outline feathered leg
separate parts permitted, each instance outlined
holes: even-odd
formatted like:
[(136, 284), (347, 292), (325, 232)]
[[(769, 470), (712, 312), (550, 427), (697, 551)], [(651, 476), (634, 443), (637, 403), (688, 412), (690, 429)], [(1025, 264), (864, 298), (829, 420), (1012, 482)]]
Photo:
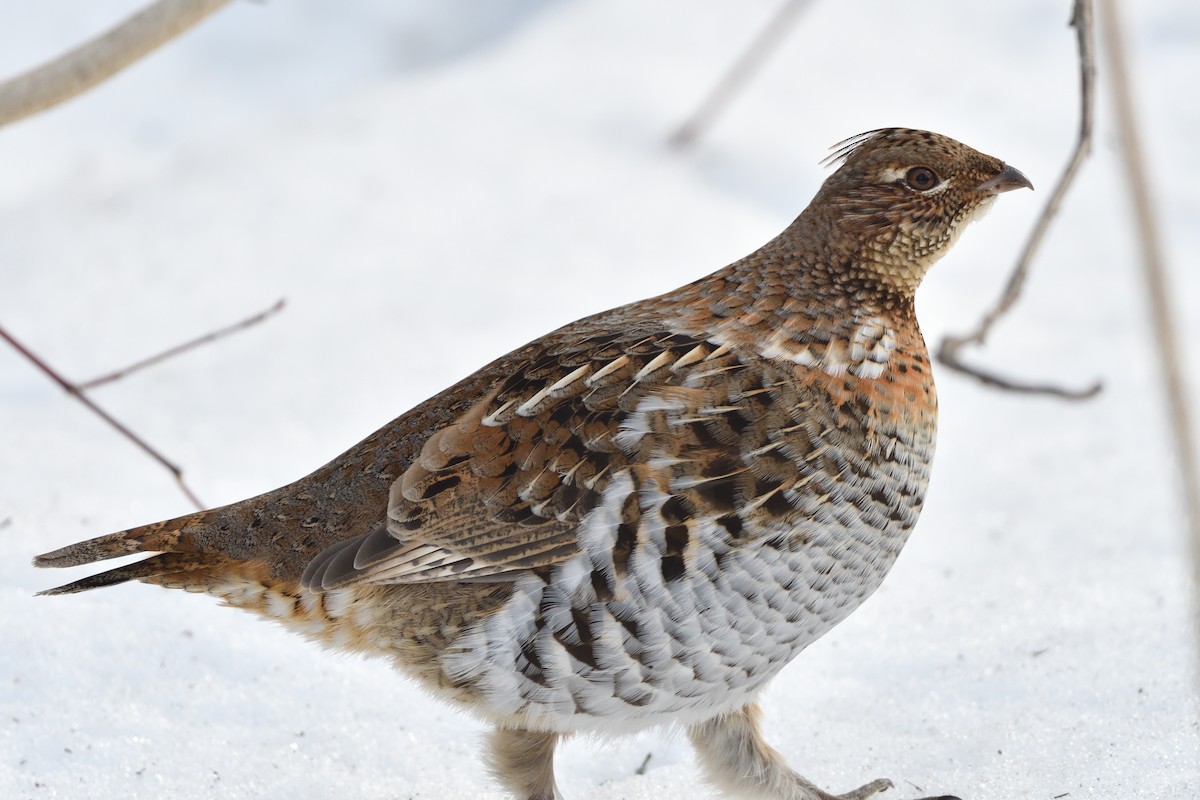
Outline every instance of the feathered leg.
[(519, 800), (563, 800), (554, 780), (553, 767), (554, 752), (560, 734), (499, 727), (490, 736), (489, 766), (494, 775)]
[(757, 704), (751, 704), (735, 712), (706, 721), (689, 729), (689, 737), (711, 783), (731, 797), (759, 800), (862, 800), (893, 786), (890, 780), (878, 779), (843, 795), (833, 795), (823, 791), (790, 768), (779, 753), (764, 741), (759, 722), (760, 711)]

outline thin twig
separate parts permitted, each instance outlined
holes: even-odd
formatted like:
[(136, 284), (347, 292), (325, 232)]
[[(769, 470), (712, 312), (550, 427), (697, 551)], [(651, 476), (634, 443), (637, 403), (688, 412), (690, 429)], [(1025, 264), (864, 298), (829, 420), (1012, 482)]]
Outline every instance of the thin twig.
[(75, 385), (80, 391), (88, 390), (125, 377), (132, 373), (161, 362), (196, 347), (258, 324), (283, 309), (285, 305), (285, 299), (281, 298), (273, 306), (246, 319), (175, 346), (122, 368)]
[(1176, 458), (1183, 486), (1185, 520), (1191, 539), (1197, 606), (1200, 613), (1200, 480), (1183, 369), (1177, 344), (1180, 340), (1173, 319), (1168, 282), (1154, 207), (1141, 145), (1117, 7), (1115, 0), (1103, 0), (1101, 17), (1112, 75), (1111, 84), (1124, 164), (1132, 199), (1151, 320), (1159, 356), (1163, 389), (1168, 408)]
[(715, 119), (737, 92), (747, 84), (755, 71), (764, 63), (773, 50), (777, 47), (792, 24), (799, 15), (814, 0), (786, 0), (784, 4), (717, 83), (697, 109), (669, 138), (668, 143), (672, 148), (683, 149), (691, 145), (698, 137)]
[(103, 81), (188, 29), (230, 0), (158, 0), (106, 32), (47, 63), (0, 83), (0, 127), (66, 101)]
[(170, 472), (174, 477), (180, 489), (197, 508), (201, 510), (205, 507), (184, 480), (182, 469), (168, 460), (136, 434), (89, 398), (74, 384), (64, 378), (43, 360), (9, 334), (4, 328), (0, 326), (0, 336), (53, 381), (133, 443)]
[(1099, 381), (1083, 389), (1074, 389), (1060, 386), (1055, 384), (1018, 381), (988, 370), (968, 365), (958, 360), (957, 354), (946, 352), (946, 345), (953, 337), (946, 336), (937, 354), (939, 362), (952, 369), (969, 375), (985, 385), (1013, 393), (1052, 396), (1071, 401), (1078, 401), (1092, 398), (1102, 390), (1102, 385)]
[(1033, 228), (999, 301), (983, 318), (974, 332), (960, 336), (945, 336), (937, 352), (938, 361), (952, 369), (974, 377), (986, 384), (1013, 391), (1049, 395), (1072, 400), (1083, 400), (1094, 396), (1102, 389), (1099, 381), (1084, 389), (1071, 389), (1057, 386), (1031, 384), (1002, 377), (968, 365), (961, 360), (960, 351), (966, 344), (982, 345), (996, 321), (1010, 310), (1017, 300), (1025, 282), (1034, 256), (1078, 171), (1091, 150), (1092, 142), (1095, 70), (1091, 0), (1075, 0), (1070, 25), (1076, 29), (1079, 56), (1080, 76), (1080, 127), (1074, 151)]

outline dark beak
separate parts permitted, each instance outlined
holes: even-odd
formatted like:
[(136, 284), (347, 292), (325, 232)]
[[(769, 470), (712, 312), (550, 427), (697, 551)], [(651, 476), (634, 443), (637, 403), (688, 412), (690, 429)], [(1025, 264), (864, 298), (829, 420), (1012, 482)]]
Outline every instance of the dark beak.
[(1004, 165), (1003, 170), (997, 175), (979, 185), (978, 189), (993, 194), (997, 194), (1020, 188), (1027, 188), (1033, 191), (1033, 185), (1020, 171), (1010, 165)]

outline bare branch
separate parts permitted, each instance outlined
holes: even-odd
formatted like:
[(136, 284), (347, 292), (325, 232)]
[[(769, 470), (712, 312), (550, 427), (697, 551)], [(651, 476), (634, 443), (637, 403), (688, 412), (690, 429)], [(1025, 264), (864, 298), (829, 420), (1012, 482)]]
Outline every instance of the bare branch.
[(959, 371), (969, 374), (985, 385), (1016, 393), (1046, 395), (1074, 401), (1090, 399), (1098, 394), (1102, 389), (1102, 383), (1098, 381), (1085, 388), (1079, 389), (1071, 389), (1047, 383), (1045, 384), (1017, 381), (986, 370), (963, 364), (957, 361), (954, 354), (947, 355), (946, 349), (948, 338), (942, 342), (937, 355), (939, 362)]
[(0, 326), (0, 336), (53, 381), (133, 443), (170, 472), (174, 477), (180, 489), (197, 508), (203, 511), (205, 507), (185, 482), (182, 469), (168, 460), (136, 434), (89, 398), (74, 384), (64, 378), (43, 360), (9, 334), (4, 328)]
[(1020, 392), (1051, 395), (1066, 399), (1079, 400), (1095, 396), (1102, 389), (1099, 381), (1084, 389), (1070, 389), (1056, 386), (1036, 385), (998, 377), (968, 365), (961, 360), (960, 351), (966, 344), (982, 345), (996, 321), (1010, 311), (1020, 295), (1034, 257), (1076, 174), (1091, 151), (1094, 111), (1094, 78), (1095, 70), (1091, 0), (1075, 0), (1070, 25), (1076, 29), (1080, 72), (1080, 127), (1074, 151), (1033, 228), (999, 301), (983, 318), (974, 332), (960, 336), (946, 336), (940, 344), (937, 354), (938, 361), (952, 369), (976, 378), (985, 384)]
[(156, 364), (201, 345), (213, 342), (218, 339), (260, 323), (283, 309), (285, 305), (285, 299), (281, 298), (271, 307), (250, 317), (228, 326), (213, 331), (178, 345), (119, 369), (89, 380), (75, 384), (80, 391), (88, 390), (125, 377), (137, 371)]
[(814, 0), (785, 0), (784, 4), (770, 21), (743, 52), (689, 118), (674, 132), (667, 142), (674, 148), (683, 149), (691, 145), (698, 137), (715, 119), (737, 92), (747, 84), (755, 71), (759, 69), (782, 40), (787, 31), (798, 16)]
[(1127, 180), (1130, 188), (1150, 311), (1150, 318), (1159, 355), (1164, 394), (1167, 402), (1176, 458), (1183, 485), (1185, 519), (1190, 535), (1198, 603), (1200, 603), (1200, 480), (1183, 369), (1177, 344), (1180, 340), (1174, 322), (1160, 236), (1141, 145), (1116, 0), (1102, 0), (1102, 22), (1111, 70), (1111, 84)]
[(66, 101), (103, 81), (191, 27), (230, 0), (159, 0), (108, 31), (52, 61), (0, 83), (0, 127)]

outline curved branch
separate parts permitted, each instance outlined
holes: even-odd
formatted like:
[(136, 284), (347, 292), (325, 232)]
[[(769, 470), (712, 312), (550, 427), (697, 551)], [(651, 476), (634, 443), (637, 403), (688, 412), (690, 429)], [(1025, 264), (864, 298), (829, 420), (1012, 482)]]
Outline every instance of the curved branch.
[(1079, 390), (1053, 386), (1034, 385), (999, 377), (967, 365), (958, 354), (966, 345), (982, 345), (996, 321), (1010, 310), (1018, 298), (1027, 277), (1033, 258), (1077, 173), (1091, 151), (1094, 113), (1094, 80), (1095, 70), (1091, 0), (1075, 0), (1070, 25), (1076, 29), (1080, 72), (1080, 127), (1074, 151), (1032, 230), (999, 301), (983, 318), (974, 332), (959, 336), (945, 336), (937, 352), (937, 360), (948, 367), (976, 378), (986, 384), (1021, 392), (1052, 395), (1067, 399), (1087, 399), (1098, 393), (1102, 387), (1098, 382), (1089, 387)]
[(0, 127), (66, 101), (98, 84), (183, 32), (230, 1), (228, 0), (159, 0), (106, 32), (47, 63), (0, 83)]

